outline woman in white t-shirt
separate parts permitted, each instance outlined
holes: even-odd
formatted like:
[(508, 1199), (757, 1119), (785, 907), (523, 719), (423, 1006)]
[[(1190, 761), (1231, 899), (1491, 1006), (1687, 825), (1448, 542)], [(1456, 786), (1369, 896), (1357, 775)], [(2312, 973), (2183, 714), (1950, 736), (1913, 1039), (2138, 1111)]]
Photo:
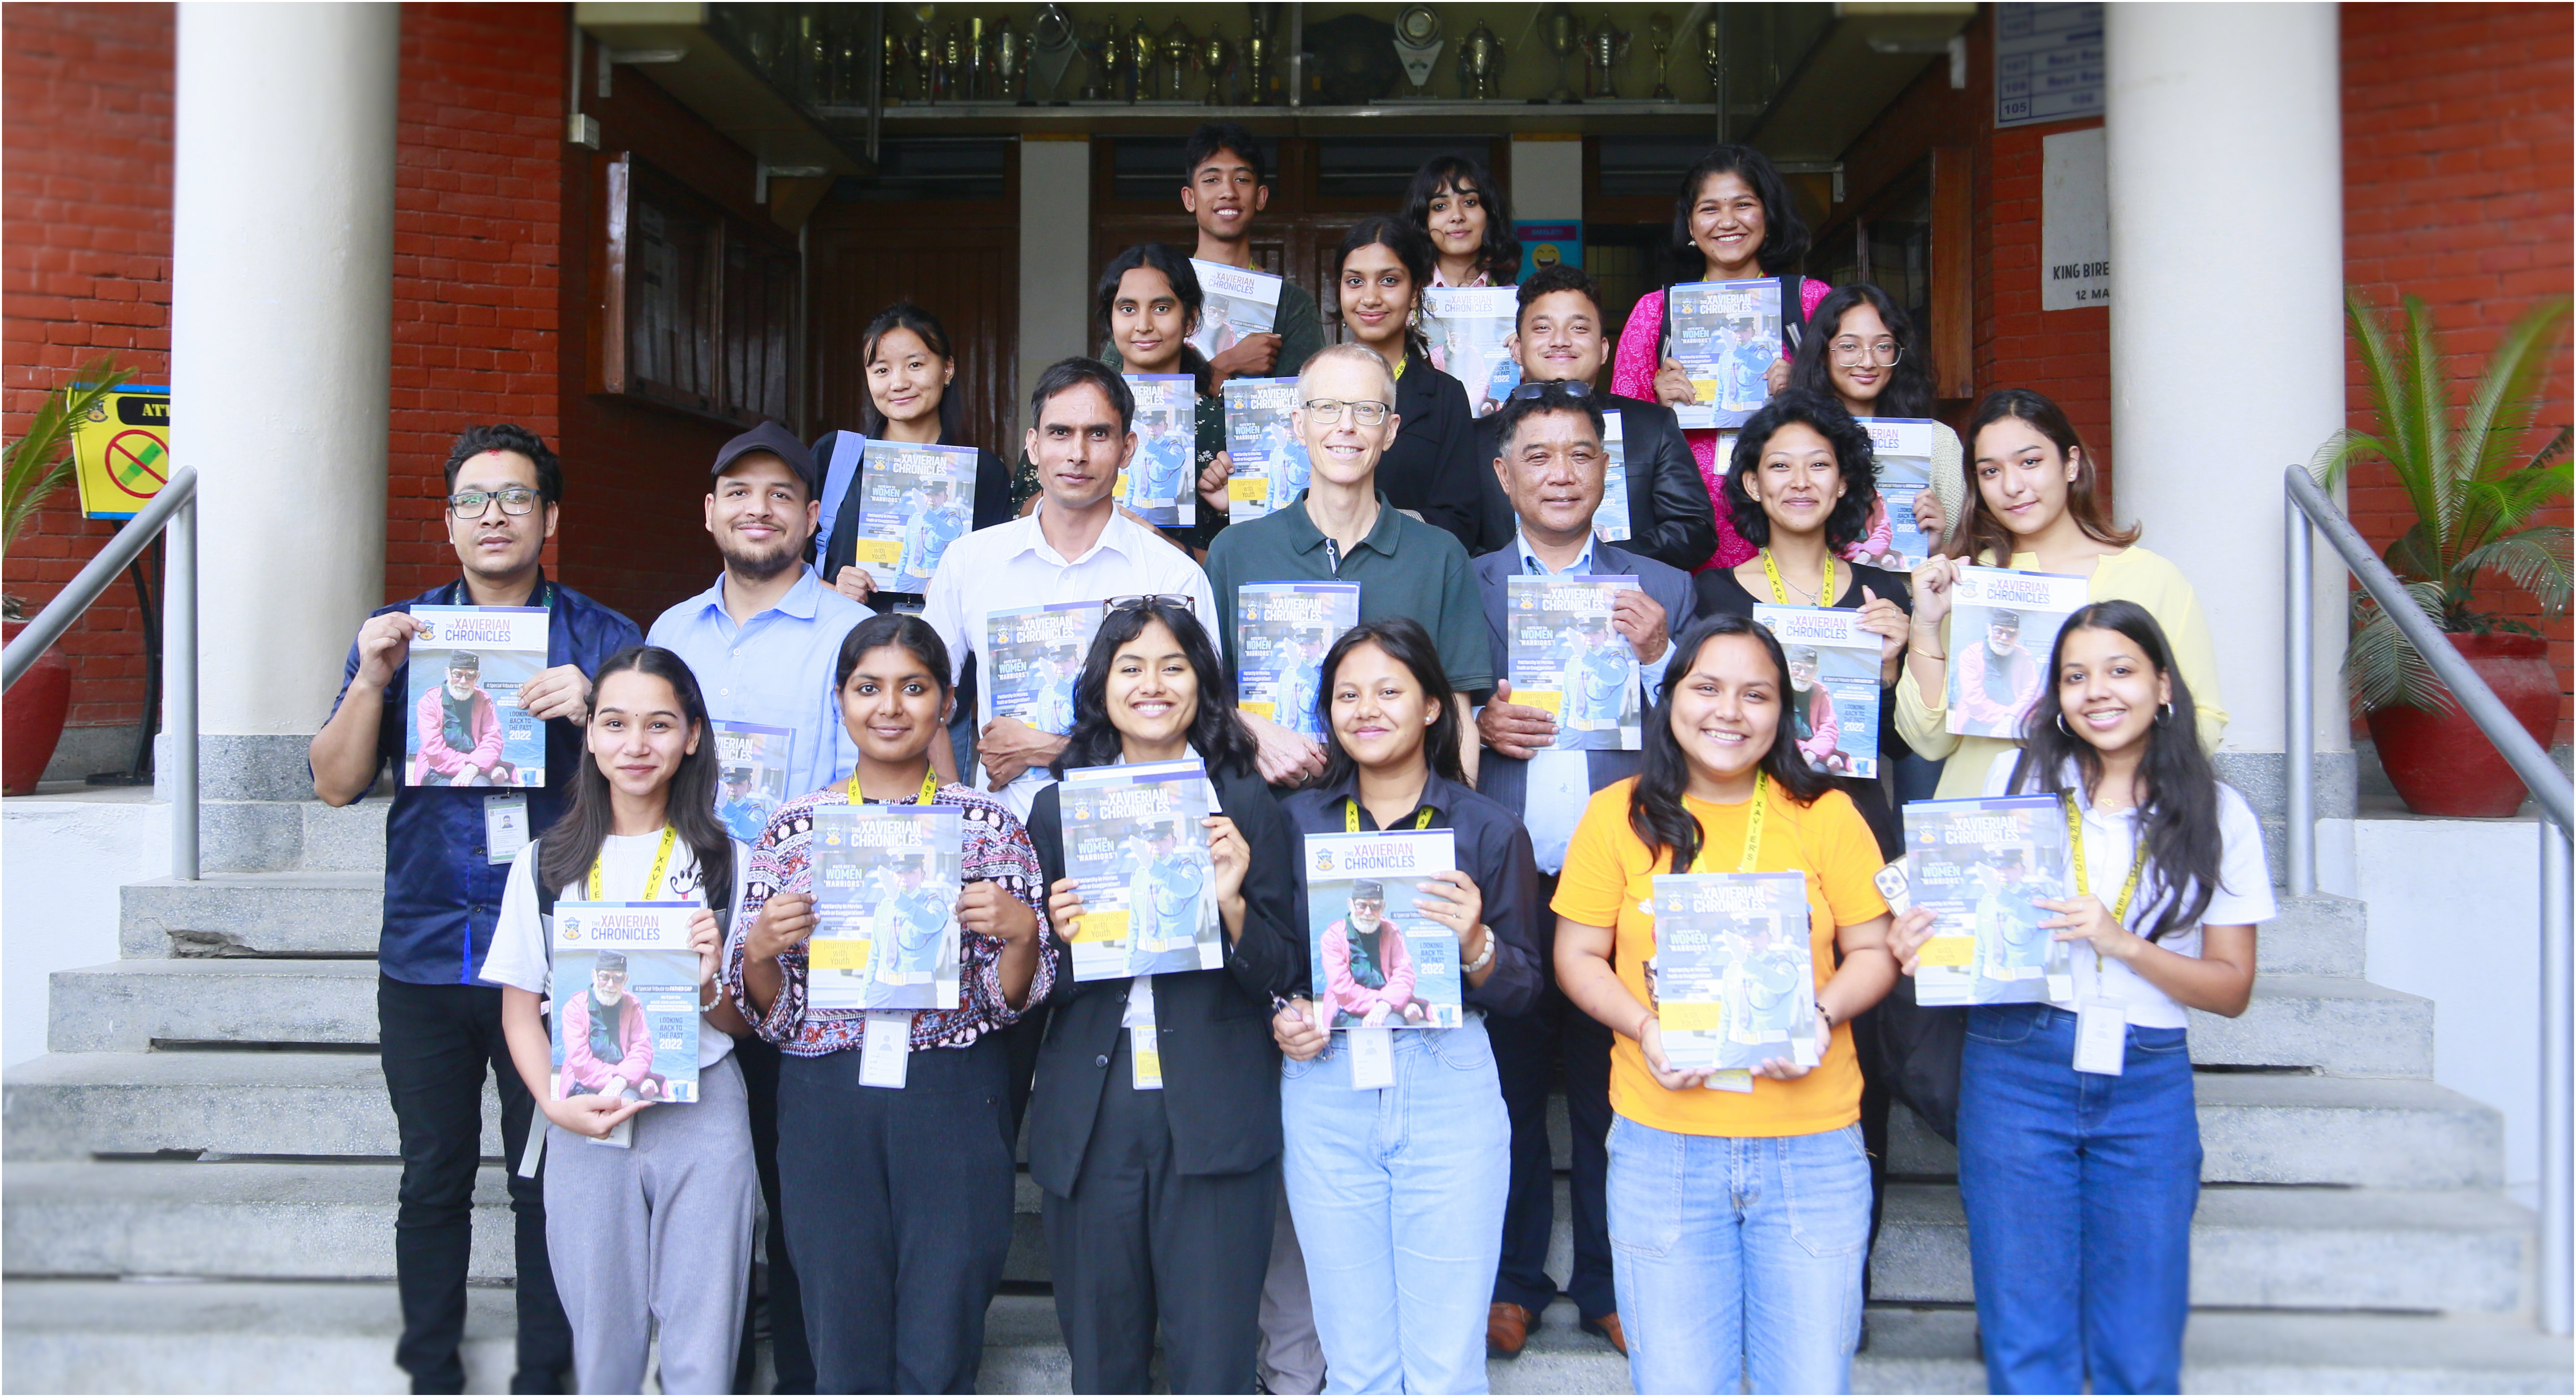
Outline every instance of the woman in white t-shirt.
[[(742, 904), (748, 851), (729, 838), (713, 812), (718, 760), (701, 693), (684, 661), (668, 649), (637, 645), (608, 658), (596, 676), (586, 749), (567, 814), (514, 859), (482, 978), (504, 986), (503, 1020), (514, 1063), (550, 1124), (530, 1154), (543, 1159), (548, 1245), (554, 1280), (572, 1331), (581, 1392), (639, 1393), (658, 1326), (661, 1391), (731, 1391), (758, 1197), (744, 1088), (731, 1037), (750, 1030), (714, 982), (725, 942), (724, 917)], [(555, 1058), (541, 1004), (552, 980), (552, 915), (541, 916), (540, 886), (554, 887), (557, 901), (698, 902), (690, 927), (699, 1009), (695, 1100), (662, 1090), (668, 1065), (625, 1074), (616, 1069), (670, 1051), (629, 1031), (639, 1006), (567, 1019), (600, 1024), (611, 1065), (584, 1078), (596, 1090), (557, 1099)], [(598, 991), (586, 973), (556, 986), (559, 1016)]]
[[(2256, 968), (2256, 926), (2277, 912), (2257, 820), (2241, 794), (2219, 783), (2196, 736), (2193, 696), (2153, 615), (2135, 601), (2092, 602), (2065, 621), (2022, 749), (1994, 759), (1985, 794), (2054, 793), (2066, 804), (2075, 895), (2036, 901), (2057, 941), (2072, 943), (2072, 1001), (1970, 1008), (1958, 1127), (1960, 1189), (1968, 1222), (1978, 1314), (1993, 1392), (2177, 1392), (2188, 1302), (2190, 1234), (2202, 1160), (2186, 1031), (2190, 1009), (2234, 1017), (2247, 1009)], [(1890, 943), (1911, 975), (1933, 919), (1919, 907), (1898, 924)]]

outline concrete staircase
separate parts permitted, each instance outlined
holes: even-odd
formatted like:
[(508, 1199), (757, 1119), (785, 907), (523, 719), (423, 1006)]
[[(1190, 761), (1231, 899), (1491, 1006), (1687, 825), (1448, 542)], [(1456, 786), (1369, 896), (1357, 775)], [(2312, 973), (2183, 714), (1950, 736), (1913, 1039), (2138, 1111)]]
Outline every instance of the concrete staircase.
[[(305, 801), (236, 801), (208, 806), (205, 881), (141, 883), (122, 889), (121, 960), (53, 976), (48, 1055), (6, 1074), (1, 1264), (7, 1383), (20, 1391), (400, 1391), (390, 1356), (400, 1318), (391, 1280), (397, 1146), (373, 1046), (382, 803), (335, 811)], [(2194, 1305), (2185, 1381), (2197, 1391), (2571, 1391), (2571, 1347), (2533, 1329), (2535, 1220), (2502, 1196), (2502, 1129), (2495, 1111), (2432, 1083), (2432, 1005), (2363, 981), (2364, 908), (2323, 895), (2291, 899), (2263, 938), (2264, 975), (2247, 1015), (2193, 1026), (2206, 1185), (2194, 1230)], [(1866, 1349), (1854, 1377), (1860, 1391), (1981, 1391), (1965, 1236), (1951, 1149), (1899, 1110)], [(1034, 1188), (1024, 1178), (1007, 1286), (993, 1307), (982, 1384), (986, 1391), (1063, 1391), (1069, 1376), (1054, 1319)], [(475, 1390), (502, 1391), (510, 1370), (509, 1226), (493, 1109), (487, 1104), (466, 1359)], [(1545, 1315), (1525, 1355), (1490, 1367), (1497, 1392), (1626, 1392), (1626, 1366), (1560, 1302)], [(1565, 1274), (1571, 1243), (1561, 1203), (1552, 1270)]]

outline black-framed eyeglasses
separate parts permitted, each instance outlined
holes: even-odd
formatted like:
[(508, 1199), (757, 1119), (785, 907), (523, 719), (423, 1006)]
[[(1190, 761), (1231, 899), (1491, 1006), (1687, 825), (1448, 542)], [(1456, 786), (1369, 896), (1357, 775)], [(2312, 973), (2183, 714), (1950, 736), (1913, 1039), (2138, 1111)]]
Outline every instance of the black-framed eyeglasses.
[(1187, 610), (1195, 619), (1196, 613), (1195, 597), (1184, 594), (1134, 594), (1106, 598), (1105, 611), (1112, 612), (1134, 609), (1146, 609), (1158, 605), (1166, 605)]
[(498, 499), (505, 514), (523, 516), (532, 513), (540, 498), (539, 492), (530, 488), (513, 486), (497, 491), (466, 490), (450, 495), (447, 502), (451, 513), (458, 518), (477, 518), (484, 514), (492, 501)]
[(1579, 380), (1523, 382), (1514, 388), (1508, 396), (1520, 400), (1539, 400), (1553, 395), (1577, 400), (1588, 399), (1592, 394), (1591, 386)]
[(1838, 339), (1829, 345), (1835, 363), (1844, 366), (1856, 366), (1864, 362), (1892, 366), (1901, 361), (1903, 347), (1891, 340), (1878, 341), (1865, 345), (1854, 339)]
[(1349, 408), (1355, 425), (1375, 426), (1383, 423), (1391, 410), (1390, 404), (1373, 400), (1353, 401), (1320, 398), (1304, 401), (1302, 405), (1310, 420), (1320, 425), (1330, 425), (1339, 421), (1345, 407)]

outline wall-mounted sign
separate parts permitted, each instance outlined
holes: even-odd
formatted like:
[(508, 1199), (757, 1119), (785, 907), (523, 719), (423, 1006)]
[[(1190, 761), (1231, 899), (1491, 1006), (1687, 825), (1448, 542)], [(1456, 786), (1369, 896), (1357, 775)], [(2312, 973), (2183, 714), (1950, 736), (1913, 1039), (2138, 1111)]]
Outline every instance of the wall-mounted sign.
[(1995, 76), (1996, 124), (1998, 128), (2100, 116), (2104, 109), (2104, 49), (2102, 5), (2098, 3), (2006, 3), (1997, 5), (1995, 15)]
[(2043, 138), (2042, 226), (2040, 267), (2043, 312), (2095, 305), (2108, 305), (2111, 288), (2107, 209), (2106, 130), (2096, 127), (2052, 134)]
[(1582, 229), (1580, 222), (1563, 222), (1515, 220), (1513, 230), (1522, 247), (1523, 261), (1519, 279), (1525, 281), (1538, 270), (1552, 265), (1583, 266)]
[(110, 392), (83, 418), (75, 421), (72, 431), (79, 502), (85, 518), (130, 519), (157, 494), (171, 472), (169, 425), (170, 398), (167, 386), (126, 385)]

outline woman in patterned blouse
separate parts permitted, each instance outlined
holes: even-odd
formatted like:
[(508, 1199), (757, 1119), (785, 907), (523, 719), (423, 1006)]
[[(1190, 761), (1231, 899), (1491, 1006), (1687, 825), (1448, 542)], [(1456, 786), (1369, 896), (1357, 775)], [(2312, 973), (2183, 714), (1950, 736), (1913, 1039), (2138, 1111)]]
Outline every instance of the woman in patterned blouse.
[[(806, 943), (815, 930), (811, 846), (818, 811), (857, 804), (918, 805), (932, 788), (927, 749), (943, 735), (951, 703), (948, 656), (936, 633), (916, 616), (888, 613), (853, 627), (840, 648), (837, 684), (842, 717), (860, 755), (849, 779), (783, 804), (755, 848), (725, 981), (747, 1021), (782, 1050), (778, 1116), (781, 1203), (821, 1391), (972, 1391), (981, 1354), (985, 1313), (998, 1287), (1013, 1228), (1015, 1162), (1005, 1047), (997, 1033), (1052, 993), (1056, 977), (1036, 855), (1021, 824), (1000, 801), (961, 785), (936, 786), (932, 803), (959, 808), (963, 826), (957, 1007), (906, 1013), (812, 1006)], [(901, 1069), (862, 1074), (863, 1042), (874, 1031), (902, 1034)]]

